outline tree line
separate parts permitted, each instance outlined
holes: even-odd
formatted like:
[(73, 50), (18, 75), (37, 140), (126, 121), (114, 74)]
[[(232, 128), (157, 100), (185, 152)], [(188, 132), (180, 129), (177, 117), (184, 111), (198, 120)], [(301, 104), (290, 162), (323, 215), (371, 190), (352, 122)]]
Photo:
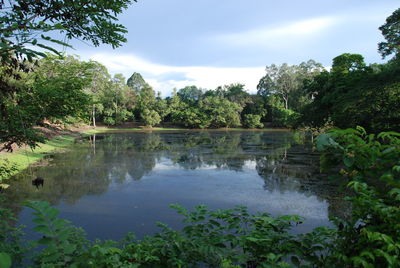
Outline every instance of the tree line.
[[(158, 93), (136, 72), (126, 80), (121, 73), (111, 76), (106, 68), (96, 61), (82, 61), (76, 57), (63, 55), (57, 50), (43, 44), (53, 55), (25, 49), (25, 44), (38, 45), (38, 40), (30, 38), (30, 29), (26, 30), (27, 39), (15, 44), (12, 38), (5, 38), (16, 30), (10, 26), (1, 31), (4, 43), (0, 49), (1, 62), (0, 97), (0, 142), (5, 144), (4, 149), (11, 150), (14, 143), (33, 145), (44, 140), (34, 127), (46, 122), (69, 123), (82, 121), (94, 125), (99, 121), (107, 125), (119, 125), (125, 122), (137, 121), (141, 125), (150, 127), (167, 123), (177, 126), (189, 128), (230, 128), (234, 127), (261, 128), (266, 126), (279, 127), (306, 127), (319, 129), (329, 126), (334, 126), (343, 128), (361, 125), (371, 132), (386, 130), (399, 130), (400, 124), (399, 55), (400, 31), (396, 26), (399, 22), (400, 12), (398, 8), (380, 28), (386, 41), (379, 44), (379, 50), (383, 57), (394, 55), (392, 59), (382, 64), (366, 64), (362, 55), (345, 53), (335, 57), (329, 70), (313, 59), (296, 65), (283, 64), (266, 66), (265, 74), (259, 81), (256, 94), (250, 94), (242, 83), (224, 85), (214, 89), (205, 89), (190, 85), (180, 89), (174, 89), (172, 95), (164, 98)], [(108, 40), (107, 32), (101, 32), (98, 37), (90, 37), (91, 28), (79, 30), (72, 28), (71, 37), (88, 34), (88, 40), (97, 45), (101, 42), (117, 46), (124, 40), (119, 33), (125, 30), (115, 31), (115, 41)], [(38, 12), (20, 4), (15, 13), (23, 17)], [(114, 8), (113, 12), (120, 12), (129, 1), (125, 1), (119, 6), (103, 8)], [(44, 41), (64, 44), (43, 35)], [(49, 14), (60, 20), (51, 8)], [(49, 29), (55, 30), (62, 25), (52, 25)], [(28, 26), (33, 22), (22, 20)], [(48, 27), (41, 30), (46, 33)], [(16, 14), (10, 13), (10, 18)], [(40, 23), (34, 27), (41, 27)]]

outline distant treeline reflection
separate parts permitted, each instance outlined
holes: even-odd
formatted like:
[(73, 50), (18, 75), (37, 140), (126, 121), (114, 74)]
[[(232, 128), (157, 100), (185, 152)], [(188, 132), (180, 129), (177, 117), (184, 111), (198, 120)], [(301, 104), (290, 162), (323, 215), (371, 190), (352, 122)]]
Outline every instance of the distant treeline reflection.
[[(239, 172), (246, 168), (255, 168), (260, 177), (264, 182), (265, 191), (295, 191), (309, 193), (329, 201), (340, 200), (336, 185), (330, 185), (319, 171), (319, 156), (313, 151), (309, 138), (304, 133), (284, 132), (251, 132), (183, 131), (181, 132), (143, 132), (93, 135), (89, 139), (79, 140), (69, 152), (57, 154), (42, 166), (37, 166), (31, 171), (27, 171), (19, 174), (7, 193), (13, 204), (18, 204), (23, 200), (46, 200), (53, 204), (57, 204), (61, 201), (73, 203), (86, 195), (99, 195), (105, 193), (112, 184), (122, 184), (132, 180), (139, 180), (151, 172), (159, 163), (167, 161), (173, 167), (191, 170), (205, 168), (227, 169)], [(33, 187), (31, 181), (33, 176), (39, 176), (45, 179), (43, 187)], [(342, 202), (336, 202), (330, 206), (335, 215), (340, 214)]]

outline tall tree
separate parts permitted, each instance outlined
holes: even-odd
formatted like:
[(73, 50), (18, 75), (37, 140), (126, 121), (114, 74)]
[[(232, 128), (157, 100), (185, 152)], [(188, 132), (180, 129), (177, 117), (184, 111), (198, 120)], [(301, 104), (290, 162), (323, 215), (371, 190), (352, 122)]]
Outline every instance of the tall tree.
[(301, 84), (298, 79), (297, 74), (298, 66), (291, 66), (285, 63), (280, 66), (274, 64), (266, 67), (266, 74), (260, 81), (258, 85), (258, 91), (260, 95), (267, 96), (273, 94), (279, 95), (282, 99), (284, 103), (285, 109), (289, 109), (288, 105), (290, 94), (293, 91), (298, 89)]
[(177, 94), (181, 99), (183, 101), (187, 103), (194, 103), (198, 101), (199, 101), (203, 94), (203, 91), (195, 86), (193, 85), (191, 86), (187, 86), (183, 88), (178, 90)]
[(131, 88), (138, 94), (144, 88), (149, 86), (145, 80), (143, 78), (140, 73), (135, 72), (128, 78), (127, 83), (127, 85)]
[(67, 57), (63, 59), (56, 57), (48, 57), (41, 60), (35, 68), (33, 72), (23, 75), (18, 80), (8, 77), (8, 84), (17, 88), (16, 92), (11, 96), (3, 95), (1, 101), (2, 105), (0, 125), (0, 141), (5, 143), (2, 149), (12, 150), (14, 142), (18, 145), (27, 144), (34, 147), (37, 142), (41, 142), (45, 139), (34, 127), (42, 124), (45, 119), (52, 121), (67, 122), (68, 117), (80, 118), (82, 119), (86, 118), (90, 102), (90, 97), (83, 90), (90, 85), (92, 77), (91, 69), (93, 65), (89, 62), (82, 62), (72, 57)]
[[(8, 1), (0, 1), (0, 42), (0, 61), (1, 65), (0, 88), (0, 122), (2, 126), (2, 131), (0, 137), (0, 142), (5, 142), (9, 147), (13, 142), (27, 143), (33, 146), (42, 139), (36, 135), (32, 127), (38, 117), (25, 117), (25, 130), (21, 131), (19, 126), (11, 123), (15, 118), (15, 113), (9, 109), (10, 104), (20, 102), (16, 97), (20, 91), (24, 91), (28, 87), (14, 86), (14, 81), (22, 78), (21, 72), (28, 72), (32, 70), (35, 57), (47, 57), (43, 50), (50, 51), (60, 55), (62, 47), (69, 46), (65, 40), (76, 38), (91, 42), (95, 47), (103, 43), (116, 48), (126, 41), (124, 35), (126, 31), (125, 27), (117, 23), (116, 16), (129, 6), (127, 5), (137, 0), (118, 0), (112, 1), (96, 0), (88, 1), (72, 0), (68, 1), (58, 0), (10, 0)], [(60, 36), (64, 37), (56, 39), (52, 36)]]
[(4, 65), (9, 65), (17, 67), (21, 64), (16, 60), (25, 58), (31, 61), (36, 56), (46, 56), (42, 51), (42, 48), (59, 54), (59, 50), (52, 46), (57, 45), (68, 46), (64, 40), (64, 38), (54, 39), (52, 33), (60, 33), (68, 39), (76, 38), (91, 42), (93, 45), (98, 46), (103, 43), (109, 44), (114, 48), (119, 46), (127, 40), (123, 35), (127, 32), (125, 27), (117, 23), (116, 15), (121, 13), (131, 3), (137, 0), (119, 0), (113, 1), (95, 0), (89, 1), (71, 0), (67, 1), (59, 0), (11, 0), (0, 2), (0, 9), (1, 13), (0, 22), (2, 26), (0, 30), (0, 35), (1, 45), (0, 49), (1, 63)]
[(111, 78), (106, 67), (97, 62), (92, 62), (93, 66), (90, 71), (92, 72), (92, 81), (90, 85), (86, 89), (87, 92), (92, 98), (91, 116), (92, 120), (91, 120), (94, 127), (96, 127), (96, 117), (97, 115), (95, 111), (102, 112), (103, 108), (100, 97), (105, 90), (107, 90), (108, 84)]
[(125, 84), (125, 77), (121, 74), (116, 74), (108, 83), (108, 87), (103, 93), (101, 97), (101, 101), (103, 108), (102, 114), (104, 122), (109, 125), (113, 125), (120, 124), (126, 121), (133, 119), (133, 115), (132, 111), (134, 107), (129, 93), (131, 92), (130, 88)]
[(388, 55), (394, 54), (398, 57), (400, 50), (400, 8), (393, 12), (391, 16), (386, 19), (386, 23), (382, 25), (379, 29), (386, 40), (385, 42), (380, 42), (378, 45), (378, 49), (384, 59)]
[(245, 84), (236, 83), (234, 84), (226, 85), (222, 88), (223, 90), (223, 96), (229, 100), (230, 101), (239, 104), (243, 109), (246, 105), (246, 104), (250, 103), (252, 100), (249, 93), (245, 90)]
[(356, 71), (362, 71), (365, 69), (366, 65), (364, 61), (364, 57), (362, 55), (358, 54), (343, 53), (333, 59), (332, 68), (332, 70), (331, 70), (333, 74), (345, 74)]

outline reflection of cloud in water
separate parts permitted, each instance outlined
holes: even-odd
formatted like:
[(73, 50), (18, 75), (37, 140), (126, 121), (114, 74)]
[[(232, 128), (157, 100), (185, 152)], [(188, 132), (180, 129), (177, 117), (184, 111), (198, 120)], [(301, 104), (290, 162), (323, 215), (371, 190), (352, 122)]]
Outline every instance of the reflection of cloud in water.
[(251, 169), (255, 169), (257, 164), (257, 162), (252, 160), (248, 160), (244, 161), (243, 169), (244, 168)]
[[(274, 191), (272, 192), (253, 193), (250, 195), (243, 193), (235, 197), (235, 201), (240, 201), (247, 204), (249, 206), (253, 206), (259, 208), (260, 210), (275, 214), (294, 214), (302, 216), (308, 219), (313, 219), (324, 220), (328, 219), (328, 202), (318, 200), (316, 196), (307, 196), (303, 193), (295, 192), (286, 192)], [(228, 198), (225, 194), (224, 199)]]
[[(152, 170), (153, 173), (156, 172), (167, 170), (171, 170), (184, 169), (181, 165), (174, 163), (169, 159), (165, 157), (161, 157), (157, 162)], [(219, 168), (215, 165), (209, 165), (202, 163), (200, 166), (196, 167), (196, 170), (209, 170), (215, 169)]]
[[(165, 157), (161, 157), (157, 162), (152, 170), (152, 172), (156, 172), (165, 170), (169, 170), (184, 169), (181, 165), (174, 163), (169, 159)], [(256, 168), (257, 162), (253, 160), (245, 160), (242, 167), (244, 169), (248, 169), (253, 170)], [(208, 170), (217, 169), (221, 168), (216, 165), (210, 165), (205, 163), (201, 163), (197, 168), (196, 166), (196, 170)]]
[(303, 193), (291, 188), (285, 191), (273, 190), (265, 190), (264, 185), (265, 181), (261, 178), (256, 169), (256, 162), (251, 160), (245, 161), (244, 172), (239, 172), (231, 170), (218, 168), (216, 165), (202, 165), (202, 167), (191, 170), (180, 168), (170, 160), (166, 158), (162, 158), (156, 164), (151, 173), (143, 177), (140, 184), (129, 185), (123, 190), (131, 194), (142, 192), (149, 196), (155, 195), (158, 198), (166, 199), (171, 203), (177, 202), (183, 205), (192, 203), (196, 204), (201, 203), (214, 207), (218, 207), (218, 204), (225, 204), (228, 208), (239, 204), (244, 205), (250, 208), (254, 211), (264, 211), (274, 214), (296, 214), (309, 219), (322, 220), (328, 220), (328, 202), (320, 200), (309, 192)]
[[(282, 191), (270, 191), (263, 190), (261, 186), (259, 189), (247, 189), (242, 185), (230, 185), (225, 187), (216, 181), (216, 186), (219, 186), (220, 194), (210, 195), (206, 193), (213, 191), (204, 187), (204, 198), (210, 201), (225, 203), (230, 203), (232, 206), (241, 204), (258, 211), (264, 211), (269, 213), (282, 215), (287, 214), (294, 214), (302, 216), (308, 219), (328, 220), (328, 202), (319, 200), (316, 196), (307, 196), (306, 194), (293, 191), (280, 192)], [(201, 194), (193, 196), (194, 199), (198, 200)], [(228, 174), (223, 177), (232, 178)]]

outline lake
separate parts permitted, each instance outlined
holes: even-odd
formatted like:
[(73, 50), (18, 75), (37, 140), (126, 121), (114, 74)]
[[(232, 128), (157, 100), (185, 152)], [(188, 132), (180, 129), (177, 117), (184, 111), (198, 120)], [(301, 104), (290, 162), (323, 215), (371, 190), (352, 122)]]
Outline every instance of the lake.
[[(177, 203), (187, 208), (202, 204), (212, 209), (222, 208), (231, 208), (237, 205), (246, 205), (251, 212), (264, 211), (273, 215), (296, 214), (305, 217), (304, 223), (296, 227), (295, 232), (304, 232), (318, 226), (330, 226), (329, 217), (342, 216), (349, 211), (343, 200), (343, 192), (323, 174), (319, 173), (319, 155), (313, 151), (310, 141), (304, 134), (284, 131), (159, 131), (157, 132), (136, 132), (99, 134), (79, 140), (66, 151), (48, 155), (41, 163), (17, 175), (10, 187), (5, 194), (19, 216), (19, 222), (28, 226), (28, 236), (32, 225), (31, 210), (18, 205), (24, 200), (46, 200), (60, 210), (60, 216), (85, 229), (89, 238), (116, 239), (122, 238), (128, 232), (134, 232), (139, 237), (148, 234), (152, 234), (159, 230), (154, 223), (159, 222), (166, 223), (174, 228), (182, 228), (181, 217), (168, 205)], [(34, 187), (30, 181), (38, 176), (44, 178), (44, 186)]]

